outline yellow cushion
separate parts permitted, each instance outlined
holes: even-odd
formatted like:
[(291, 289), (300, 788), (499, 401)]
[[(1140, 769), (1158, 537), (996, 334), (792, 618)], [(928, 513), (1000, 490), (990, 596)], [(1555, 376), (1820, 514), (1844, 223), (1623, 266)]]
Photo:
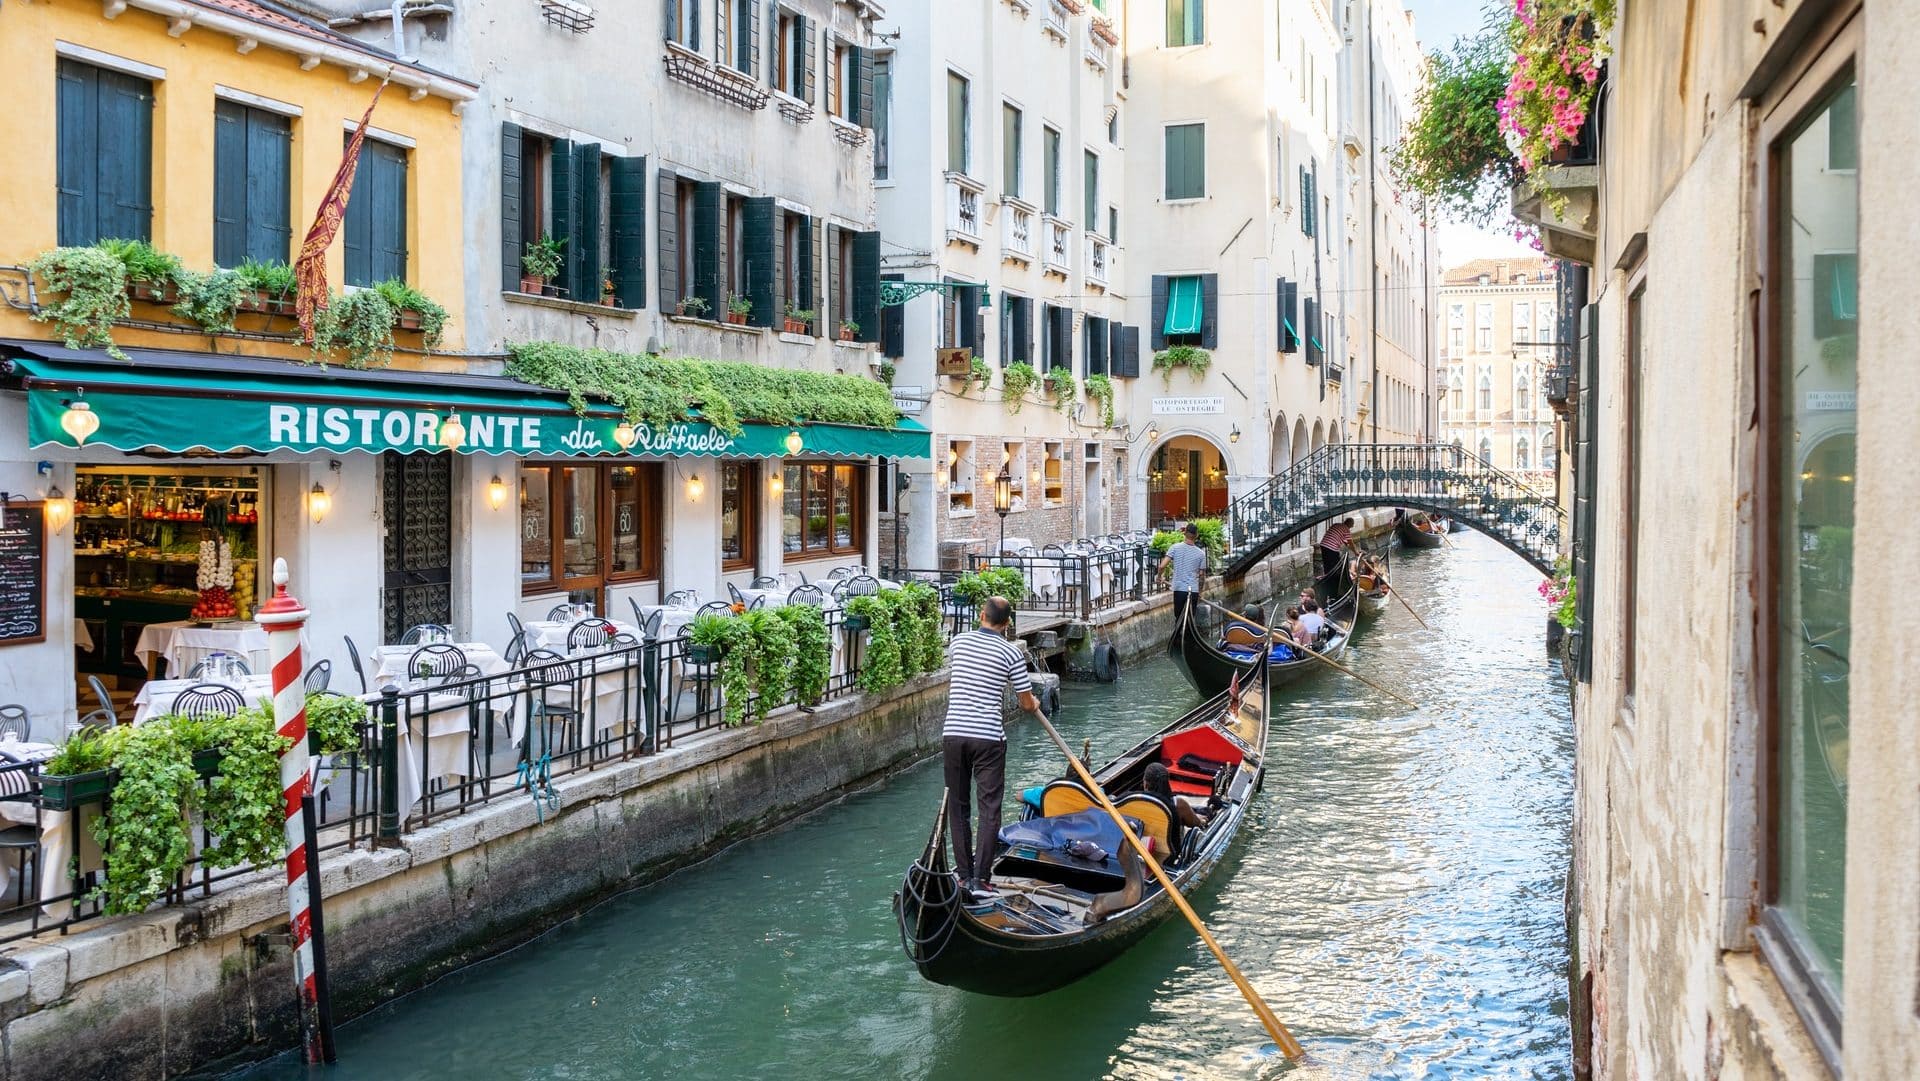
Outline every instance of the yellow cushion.
[(1142, 838), (1152, 838), (1156, 853), (1170, 852), (1171, 811), (1165, 803), (1155, 797), (1141, 793), (1133, 793), (1116, 802), (1116, 808), (1121, 814), (1138, 820), (1142, 825)]
[(1052, 817), (1074, 813), (1098, 807), (1098, 803), (1086, 789), (1075, 781), (1062, 779), (1050, 783), (1043, 792), (1041, 803), (1041, 814), (1045, 817)]

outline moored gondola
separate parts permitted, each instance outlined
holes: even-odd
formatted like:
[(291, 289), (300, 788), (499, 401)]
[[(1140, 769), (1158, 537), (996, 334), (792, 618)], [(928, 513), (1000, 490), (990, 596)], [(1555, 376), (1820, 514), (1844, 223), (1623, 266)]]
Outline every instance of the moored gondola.
[[(963, 893), (949, 865), (943, 802), (927, 844), (892, 901), (904, 948), (922, 975), (930, 981), (984, 994), (1021, 997), (1059, 989), (1114, 959), (1173, 914), (1175, 903), (1126, 847), (1118, 828), (1081, 783), (1065, 775), (1046, 785), (1020, 821), (1003, 829), (990, 880), (995, 892), (979, 899)], [(1149, 839), (1176, 889), (1188, 896), (1217, 868), (1243, 826), (1251, 799), (1261, 786), (1267, 723), (1266, 692), (1257, 666), (1249, 666), (1248, 677), (1092, 772), (1138, 836)], [(1176, 829), (1177, 809), (1142, 790), (1145, 768), (1156, 761), (1168, 766), (1175, 800), (1213, 809), (1206, 825)], [(1176, 850), (1168, 844), (1174, 833), (1183, 834)]]
[(1426, 516), (1409, 514), (1401, 517), (1396, 526), (1396, 533), (1405, 548), (1429, 549), (1441, 547), (1446, 530), (1445, 524), (1434, 521)]

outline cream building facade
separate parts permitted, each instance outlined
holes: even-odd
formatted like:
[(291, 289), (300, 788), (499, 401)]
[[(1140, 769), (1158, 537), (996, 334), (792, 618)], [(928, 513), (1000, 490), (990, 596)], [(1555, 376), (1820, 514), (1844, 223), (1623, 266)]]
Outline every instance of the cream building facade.
[(1559, 451), (1546, 382), (1555, 360), (1558, 325), (1555, 262), (1544, 258), (1478, 259), (1443, 272), (1436, 303), (1438, 415), (1440, 440), (1463, 448), (1503, 470), (1519, 474), (1538, 474), (1542, 484), (1555, 472)]

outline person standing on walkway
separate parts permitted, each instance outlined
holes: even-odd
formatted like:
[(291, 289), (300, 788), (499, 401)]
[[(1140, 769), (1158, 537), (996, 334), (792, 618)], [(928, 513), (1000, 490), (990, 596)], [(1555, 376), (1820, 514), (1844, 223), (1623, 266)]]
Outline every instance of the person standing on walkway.
[[(1023, 650), (1005, 637), (1014, 609), (1005, 597), (993, 596), (981, 605), (978, 628), (956, 637), (949, 646), (950, 684), (942, 740), (948, 819), (955, 869), (963, 888), (976, 897), (991, 894), (990, 875), (1001, 820), (1006, 758), (1003, 706), (1005, 691), (1012, 689), (1022, 710), (1038, 715), (1040, 710)], [(979, 807), (977, 844), (972, 830), (970, 802), (977, 784)]]
[(1158, 571), (1163, 577), (1171, 569), (1173, 597), (1173, 614), (1177, 628), (1183, 624), (1198, 596), (1207, 566), (1208, 559), (1205, 549), (1199, 545), (1199, 530), (1192, 522), (1184, 526), (1184, 539), (1168, 548)]

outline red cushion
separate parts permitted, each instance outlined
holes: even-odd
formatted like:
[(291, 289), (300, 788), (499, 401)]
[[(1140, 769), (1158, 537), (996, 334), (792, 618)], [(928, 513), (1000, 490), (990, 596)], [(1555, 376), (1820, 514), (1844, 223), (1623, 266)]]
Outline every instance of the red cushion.
[(1232, 742), (1209, 724), (1172, 735), (1162, 741), (1162, 761), (1171, 767), (1178, 762), (1181, 756), (1190, 753), (1231, 766), (1242, 761), (1241, 751)]

